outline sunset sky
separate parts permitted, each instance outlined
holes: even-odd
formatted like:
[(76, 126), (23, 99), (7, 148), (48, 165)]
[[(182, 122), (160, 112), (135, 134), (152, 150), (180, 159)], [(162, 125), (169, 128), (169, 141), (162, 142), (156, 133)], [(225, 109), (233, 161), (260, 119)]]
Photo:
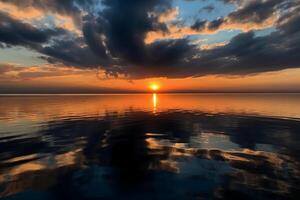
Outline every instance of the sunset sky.
[(300, 0), (0, 0), (0, 93), (75, 93), (122, 92), (147, 92), (152, 84), (157, 84), (161, 92), (228, 92), (232, 91), (261, 92), (265, 91), (276, 92), (300, 92)]

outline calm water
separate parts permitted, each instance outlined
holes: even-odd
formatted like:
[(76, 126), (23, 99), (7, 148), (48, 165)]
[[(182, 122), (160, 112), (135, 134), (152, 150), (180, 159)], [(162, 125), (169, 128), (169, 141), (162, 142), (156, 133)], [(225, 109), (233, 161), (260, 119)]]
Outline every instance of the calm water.
[(300, 94), (159, 94), (144, 94), (142, 95), (81, 95), (39, 96), (0, 96), (0, 196), (4, 199), (179, 199), (256, 199), (300, 199)]

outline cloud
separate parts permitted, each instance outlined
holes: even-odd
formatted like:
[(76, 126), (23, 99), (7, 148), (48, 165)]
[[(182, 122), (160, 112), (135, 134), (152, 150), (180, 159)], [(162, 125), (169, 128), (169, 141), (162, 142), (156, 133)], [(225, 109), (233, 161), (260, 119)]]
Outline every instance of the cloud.
[(257, 1), (250, 1), (243, 6), (241, 7), (237, 10), (229, 14), (228, 19), (229, 21), (233, 21), (243, 23), (253, 22), (256, 23), (261, 23), (266, 20), (275, 15), (278, 14), (279, 10), (287, 1), (283, 0), (271, 0), (259, 1), (255, 0)]
[(0, 42), (10, 45), (20, 45), (29, 47), (34, 48), (39, 48), (38, 46), (43, 43), (46, 43), (51, 37), (59, 35), (65, 33), (64, 30), (59, 28), (55, 29), (39, 29), (35, 27), (30, 24), (21, 22), (17, 19), (13, 18), (6, 13), (0, 11)]
[(258, 0), (248, 1), (243, 1), (244, 3), (241, 4), (242, 1), (233, 0), (225, 0), (224, 3), (235, 3), (239, 5), (237, 9), (229, 14), (223, 18), (221, 18), (211, 21), (206, 21), (198, 20), (190, 27), (197, 31), (202, 31), (202, 32), (230, 29), (234, 28), (246, 31), (257, 29), (263, 29), (272, 26), (276, 21), (279, 16), (281, 11), (285, 9), (289, 2), (288, 0), (268, 0), (262, 1)]
[(210, 13), (216, 8), (211, 4), (209, 5), (208, 5), (204, 7), (203, 7), (198, 11), (201, 12), (205, 12)]
[(213, 49), (219, 47), (224, 46), (229, 43), (227, 42), (217, 42), (219, 43), (205, 44), (201, 45), (200, 48), (203, 49), (207, 49), (205, 50), (209, 49)]
[(84, 11), (85, 12), (92, 8), (90, 6), (94, 5), (96, 3), (101, 1), (99, 0), (62, 0), (64, 1), (58, 0), (21, 0), (23, 1), (17, 0), (0, 0), (2, 2), (8, 4), (17, 6), (20, 10), (24, 9), (33, 8), (40, 10), (43, 12), (49, 12), (62, 15), (71, 16), (76, 24), (79, 26), (81, 25), (81, 17)]
[(0, 75), (3, 75), (7, 73), (7, 72), (14, 71), (18, 71), (19, 69), (20, 68), (13, 66), (15, 65), (9, 64), (0, 63)]
[[(190, 26), (174, 24), (167, 24), (168, 32), (158, 31), (152, 31), (147, 34), (145, 41), (149, 43), (153, 42), (157, 40), (168, 39), (176, 39), (194, 35), (205, 34), (214, 34), (221, 31), (226, 30), (240, 30), (244, 32), (256, 30), (260, 30), (268, 28), (274, 26), (282, 10), (285, 10), (289, 3), (289, 0), (271, 0), (261, 1), (257, 0), (249, 1), (242, 1), (233, 0), (229, 1), (224, 1), (224, 3), (233, 3), (237, 5), (237, 10), (230, 13), (227, 16), (209, 21), (201, 19), (198, 19)], [(210, 10), (214, 8), (211, 4), (203, 8), (199, 11), (207, 10), (206, 9)]]
[(60, 66), (51, 65), (37, 66), (25, 67), (12, 64), (10, 64), (0, 63), (0, 77), (2, 81), (5, 80), (28, 80), (53, 77), (66, 76), (79, 74), (81, 75), (85, 73), (89, 73), (93, 70), (83, 70), (76, 68), (72, 67)]
[[(40, 29), (34, 26), (1, 13), (0, 32), (0, 41), (8, 45), (21, 45), (34, 49), (45, 56), (41, 57), (53, 64), (62, 64), (83, 69), (101, 69), (111, 76), (126, 76), (131, 79), (136, 79), (152, 77), (160, 77), (177, 78), (203, 76), (212, 74), (225, 75), (245, 75), (291, 68), (296, 68), (300, 66), (299, 52), (300, 40), (300, 22), (299, 1), (279, 0), (268, 0), (262, 1), (256, 0), (248, 1), (226, 0), (225, 3), (232, 3), (236, 4), (237, 9), (226, 16), (212, 21), (204, 21), (199, 19), (191, 26), (187, 26), (175, 18), (179, 12), (178, 8), (172, 7), (172, 1), (164, 0), (129, 0), (125, 1), (115, 0), (101, 0), (102, 9), (92, 12), (91, 6), (97, 7), (100, 1), (83, 1), (79, 0), (53, 1), (40, 0), (10, 1), (3, 1), (21, 7), (31, 6), (44, 11), (47, 7), (50, 11), (70, 16), (79, 24), (83, 35), (72, 35), (66, 30), (56, 27), (52, 29)], [(199, 46), (192, 42), (188, 35), (211, 34), (226, 29), (239, 29), (245, 31), (228, 41), (219, 45)], [(268, 35), (259, 37), (255, 35), (254, 30), (267, 28), (265, 27), (274, 27), (275, 31)]]
[(179, 8), (177, 7), (173, 8), (172, 8), (168, 10), (167, 10), (164, 12), (158, 14), (158, 19), (159, 17), (158, 21), (161, 22), (169, 22), (175, 20), (177, 16), (179, 13)]

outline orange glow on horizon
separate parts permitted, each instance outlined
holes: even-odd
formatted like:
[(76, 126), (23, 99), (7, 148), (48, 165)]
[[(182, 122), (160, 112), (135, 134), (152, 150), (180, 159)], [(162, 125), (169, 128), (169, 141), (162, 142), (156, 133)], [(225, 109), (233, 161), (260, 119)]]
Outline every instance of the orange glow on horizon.
[[(113, 78), (109, 79), (100, 79), (96, 76), (96, 72), (92, 70), (86, 70), (88, 71), (74, 69), (70, 70), (60, 68), (56, 70), (48, 67), (44, 69), (43, 65), (38, 72), (38, 67), (31, 68), (27, 70), (20, 70), (20, 68), (0, 76), (0, 91), (2, 89), (6, 91), (16, 91), (20, 93), (28, 91), (32, 93), (49, 92), (79, 93), (90, 93), (129, 92), (148, 92), (155, 93), (178, 92), (185, 91), (189, 92), (196, 91), (213, 91), (223, 92), (230, 91), (254, 91), (258, 92), (263, 91), (269, 91), (274, 92), (282, 90), (291, 91), (299, 91), (300, 81), (299, 83), (300, 69), (290, 69), (278, 72), (266, 73), (250, 76), (240, 77), (212, 76), (214, 75), (208, 76), (188, 78), (157, 78), (141, 79), (130, 81), (126, 79), (117, 79)], [(8, 79), (13, 73), (16, 78), (9, 81)], [(26, 72), (19, 75), (20, 72)], [(36, 73), (42, 71), (42, 73)]]

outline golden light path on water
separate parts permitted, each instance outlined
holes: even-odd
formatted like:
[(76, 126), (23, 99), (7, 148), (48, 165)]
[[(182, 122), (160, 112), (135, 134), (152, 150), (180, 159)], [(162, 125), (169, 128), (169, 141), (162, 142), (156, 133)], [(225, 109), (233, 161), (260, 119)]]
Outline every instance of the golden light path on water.
[(156, 113), (157, 109), (157, 94), (155, 93), (154, 92), (152, 96), (153, 108), (153, 113)]

